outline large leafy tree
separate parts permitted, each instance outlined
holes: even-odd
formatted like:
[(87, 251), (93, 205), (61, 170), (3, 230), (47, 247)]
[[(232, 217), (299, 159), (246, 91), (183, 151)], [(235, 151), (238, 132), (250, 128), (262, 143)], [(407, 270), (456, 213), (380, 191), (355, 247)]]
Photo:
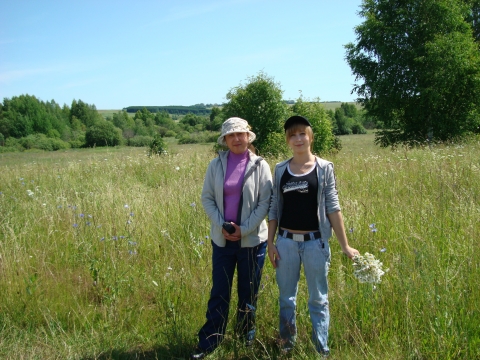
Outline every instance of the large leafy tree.
[(233, 88), (227, 93), (226, 97), (228, 101), (225, 105), (222, 111), (225, 119), (234, 116), (243, 118), (248, 121), (256, 135), (255, 146), (261, 152), (267, 147), (268, 137), (271, 133), (280, 133), (282, 129), (282, 125), (288, 114), (288, 107), (282, 100), (282, 96), (283, 92), (279, 84), (274, 81), (274, 79), (261, 71), (258, 75), (248, 78), (247, 83)]
[(404, 142), (422, 141), (428, 138), (444, 140), (463, 135), (468, 132), (477, 131), (480, 121), (480, 53), (473, 37), (471, 24), (466, 21), (472, 13), (472, 7), (460, 0), (363, 0), (359, 14), (365, 21), (355, 28), (357, 41), (346, 45), (346, 59), (356, 77), (357, 82), (353, 89), (359, 96), (358, 100), (366, 109), (366, 116), (385, 124), (385, 129), (377, 135), (376, 142), (383, 146)]

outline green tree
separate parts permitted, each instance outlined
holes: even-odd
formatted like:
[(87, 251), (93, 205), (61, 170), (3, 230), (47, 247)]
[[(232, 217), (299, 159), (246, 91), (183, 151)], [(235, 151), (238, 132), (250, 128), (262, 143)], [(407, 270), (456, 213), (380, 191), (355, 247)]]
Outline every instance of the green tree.
[(91, 127), (98, 121), (102, 121), (104, 120), (97, 110), (95, 105), (90, 105), (86, 103), (81, 100), (73, 100), (72, 103), (70, 113), (70, 120), (71, 122), (74, 116), (76, 118), (87, 127)]
[(257, 76), (251, 77), (247, 79), (247, 83), (233, 88), (227, 93), (226, 97), (228, 101), (222, 109), (224, 119), (235, 116), (243, 118), (248, 121), (257, 136), (254, 145), (261, 153), (268, 143), (268, 136), (273, 133), (279, 133), (283, 132), (282, 125), (286, 118), (288, 113), (288, 107), (282, 100), (283, 91), (281, 89), (280, 84), (274, 82), (274, 79), (261, 71)]
[(336, 123), (336, 128), (335, 126), (336, 131), (335, 135), (347, 135), (352, 134), (352, 130), (351, 127), (353, 123), (350, 118), (348, 118), (345, 114), (344, 110), (341, 108), (336, 108), (334, 114), (334, 120)]
[(113, 124), (117, 127), (123, 130), (129, 127), (129, 124), (132, 128), (134, 126), (134, 122), (132, 121), (128, 121), (130, 120), (127, 112), (125, 111), (120, 111), (122, 112), (115, 113), (113, 114), (112, 119)]
[(473, 35), (479, 46), (480, 48), (480, 0), (465, 0), (465, 2), (470, 9), (470, 12), (466, 19), (468, 23), (472, 26)]
[(86, 145), (91, 147), (96, 146), (115, 146), (120, 144), (121, 136), (121, 130), (115, 127), (112, 123), (105, 120), (101, 120), (96, 122), (95, 124), (88, 128), (85, 134), (85, 139)]
[(213, 106), (209, 117), (209, 121), (206, 126), (206, 129), (212, 131), (220, 131), (223, 120), (223, 117), (222, 110), (218, 107), (217, 106)]
[(366, 116), (376, 122), (383, 122), (385, 129), (377, 134), (376, 143), (385, 146), (401, 142), (424, 141), (428, 136), (441, 140), (450, 139), (477, 130), (480, 123), (480, 53), (472, 35), (472, 26), (465, 21), (471, 13), (471, 8), (458, 0), (428, 0), (418, 1), (412, 0), (400, 2), (396, 0), (363, 0), (359, 14), (366, 20), (355, 28), (357, 43), (346, 44), (346, 59), (358, 81), (353, 89), (359, 96), (358, 100), (364, 107)]

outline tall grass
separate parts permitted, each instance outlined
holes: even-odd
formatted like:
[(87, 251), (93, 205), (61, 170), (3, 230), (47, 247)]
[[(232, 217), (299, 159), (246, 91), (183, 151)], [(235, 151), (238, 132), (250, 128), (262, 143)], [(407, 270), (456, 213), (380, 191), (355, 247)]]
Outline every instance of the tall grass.
[[(210, 145), (173, 147), (170, 155), (150, 158), (140, 149), (95, 149), (50, 153), (0, 154), (0, 359), (119, 359), (138, 358), (185, 359), (196, 343), (196, 332), (203, 323), (211, 284), (209, 224), (199, 201), (206, 167), (213, 156)], [(342, 208), (351, 245), (363, 252), (371, 252), (390, 269), (378, 286), (359, 283), (353, 276), (351, 261), (343, 256), (337, 243), (332, 238), (332, 262), (329, 275), (331, 312), (330, 343), (333, 359), (480, 359), (479, 269), (480, 167), (480, 144), (477, 140), (461, 146), (439, 146), (429, 149), (402, 149), (394, 152), (373, 147), (372, 135), (344, 137), (342, 153), (327, 157), (334, 162)], [(215, 359), (274, 359), (280, 356), (275, 345), (278, 323), (278, 292), (272, 267), (266, 263), (258, 307), (258, 336), (254, 349), (247, 349), (235, 338), (230, 324), (225, 342), (210, 358)], [(310, 328), (306, 284), (302, 279), (298, 296), (299, 339), (292, 358), (314, 359), (315, 353), (309, 339)], [(277, 159), (268, 159), (272, 169)]]

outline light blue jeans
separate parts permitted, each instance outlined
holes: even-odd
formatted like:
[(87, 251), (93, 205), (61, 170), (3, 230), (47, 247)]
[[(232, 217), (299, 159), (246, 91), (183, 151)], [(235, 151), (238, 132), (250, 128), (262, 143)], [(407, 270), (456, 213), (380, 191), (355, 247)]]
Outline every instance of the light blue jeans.
[(330, 263), (330, 248), (327, 240), (317, 239), (301, 242), (297, 242), (278, 234), (276, 245), (280, 258), (277, 263), (276, 276), (280, 294), (280, 339), (284, 350), (290, 350), (295, 343), (297, 334), (296, 323), (296, 301), (301, 264), (303, 264), (309, 295), (308, 305), (312, 326), (312, 340), (319, 354), (329, 354), (328, 342), (329, 315), (327, 275)]

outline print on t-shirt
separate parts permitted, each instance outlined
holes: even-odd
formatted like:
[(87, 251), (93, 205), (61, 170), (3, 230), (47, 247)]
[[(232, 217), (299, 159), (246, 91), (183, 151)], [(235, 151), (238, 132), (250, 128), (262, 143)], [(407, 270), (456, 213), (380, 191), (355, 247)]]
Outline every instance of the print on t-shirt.
[(296, 191), (300, 193), (308, 193), (308, 182), (306, 181), (291, 181), (293, 182), (288, 182), (284, 185), (282, 189), (284, 194), (285, 193), (293, 191)]

